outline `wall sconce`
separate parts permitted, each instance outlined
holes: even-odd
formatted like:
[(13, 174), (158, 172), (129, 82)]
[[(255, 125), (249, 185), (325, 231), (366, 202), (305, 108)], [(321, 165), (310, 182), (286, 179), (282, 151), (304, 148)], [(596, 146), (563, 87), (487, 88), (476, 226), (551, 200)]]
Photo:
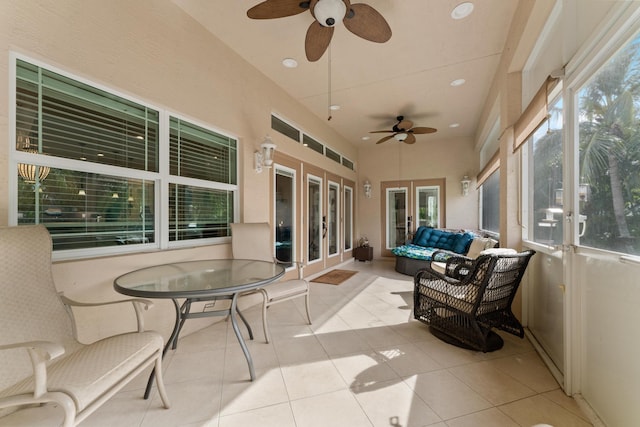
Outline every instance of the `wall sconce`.
[(364, 184), (363, 185), (364, 193), (366, 198), (371, 198), (372, 196), (372, 186), (369, 180), (365, 180)]
[(254, 166), (257, 173), (261, 173), (263, 168), (271, 168), (273, 163), (274, 154), (276, 146), (268, 135), (260, 146), (262, 150), (254, 152)]
[(469, 192), (469, 189), (471, 181), (467, 175), (464, 175), (461, 181), (461, 191), (463, 196), (467, 196)]

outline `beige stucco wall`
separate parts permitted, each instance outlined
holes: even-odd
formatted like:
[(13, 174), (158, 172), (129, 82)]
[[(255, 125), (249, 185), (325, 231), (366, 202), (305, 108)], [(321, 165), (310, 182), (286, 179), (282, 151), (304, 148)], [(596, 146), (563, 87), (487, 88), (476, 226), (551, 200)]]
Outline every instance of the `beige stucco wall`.
[(382, 227), (385, 219), (382, 213), (382, 205), (381, 182), (401, 180), (417, 180), (443, 178), (446, 180), (446, 227), (451, 228), (478, 228), (478, 193), (475, 188), (475, 182), (471, 183), (469, 194), (463, 197), (461, 193), (461, 180), (464, 175), (473, 177), (478, 173), (476, 155), (473, 149), (471, 139), (440, 139), (434, 134), (420, 139), (418, 143), (410, 145), (396, 142), (392, 140), (372, 148), (364, 148), (360, 150), (358, 159), (360, 181), (357, 185), (361, 188), (367, 178), (372, 185), (372, 198), (365, 198), (363, 192), (359, 192), (358, 230), (360, 234), (355, 236), (356, 240), (362, 236), (366, 236), (374, 250), (374, 257), (381, 257)]
[[(269, 175), (253, 171), (253, 153), (267, 134), (271, 135), (279, 150), (301, 160), (310, 162), (330, 172), (356, 181), (356, 173), (270, 130), (270, 114), (275, 112), (292, 121), (350, 159), (357, 159), (357, 150), (264, 76), (212, 36), (169, 0), (85, 0), (45, 1), (2, 0), (0, 4), (0, 83), (0, 152), (0, 225), (7, 225), (10, 200), (8, 185), (9, 133), (10, 52), (16, 52), (153, 105), (164, 108), (238, 137), (240, 158), (240, 221), (269, 221)], [(136, 268), (172, 260), (224, 257), (230, 256), (228, 245), (205, 247), (55, 263), (54, 272), (57, 287), (74, 297), (87, 300), (96, 300), (115, 295), (111, 282), (118, 275)], [(151, 326), (167, 330), (173, 319), (170, 305), (160, 302), (148, 315)], [(118, 322), (112, 321), (110, 327), (98, 322), (87, 332), (90, 338), (106, 328), (118, 327)]]

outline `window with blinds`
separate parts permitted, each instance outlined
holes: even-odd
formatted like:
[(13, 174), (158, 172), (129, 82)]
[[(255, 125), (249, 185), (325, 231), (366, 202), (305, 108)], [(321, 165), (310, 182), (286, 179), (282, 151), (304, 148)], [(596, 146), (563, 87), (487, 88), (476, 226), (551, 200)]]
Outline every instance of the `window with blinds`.
[[(125, 251), (141, 250), (149, 246), (163, 248), (176, 241), (230, 236), (229, 223), (233, 222), (235, 201), (237, 197), (237, 140), (145, 105), (16, 58), (15, 115), (16, 144), (13, 165), (18, 175), (16, 213), (17, 224), (44, 224), (50, 231), (56, 252), (70, 251), (64, 257), (107, 254), (121, 251), (120, 245), (129, 245)], [(160, 125), (163, 115), (169, 124), (169, 133), (161, 139)], [(161, 159), (159, 146), (169, 146), (167, 157)], [(161, 242), (162, 229), (169, 230), (169, 241)], [(168, 208), (169, 218), (159, 218), (164, 206)], [(168, 184), (168, 195), (161, 191), (163, 180)]]
[[(169, 241), (231, 236), (229, 224), (234, 220), (234, 190), (221, 188), (222, 184), (237, 185), (237, 153), (236, 140), (171, 116), (170, 121), (170, 169), (171, 179), (169, 195)], [(196, 185), (190, 183), (181, 183), (178, 177), (202, 180)]]

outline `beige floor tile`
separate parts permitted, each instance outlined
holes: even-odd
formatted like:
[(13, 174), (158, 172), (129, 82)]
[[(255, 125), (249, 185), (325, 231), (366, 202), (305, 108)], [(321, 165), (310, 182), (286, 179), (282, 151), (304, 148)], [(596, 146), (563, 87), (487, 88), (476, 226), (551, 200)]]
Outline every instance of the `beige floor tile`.
[(416, 346), (412, 344), (400, 344), (402, 345), (392, 346), (376, 350), (376, 352), (382, 356), (386, 362), (399, 376), (403, 377), (426, 372), (442, 369), (443, 367), (433, 359), (422, 351)]
[(328, 355), (333, 356), (353, 353), (356, 352), (366, 352), (371, 350), (371, 348), (354, 330), (348, 330), (348, 331), (321, 333), (316, 332), (316, 336)]
[(538, 355), (534, 352), (521, 354), (492, 360), (487, 362), (496, 369), (509, 375), (538, 393), (554, 390), (559, 388), (558, 384)]
[(522, 426), (532, 426), (538, 424), (547, 424), (558, 427), (584, 427), (591, 426), (591, 424), (543, 396), (538, 395), (500, 406), (499, 409)]
[(401, 381), (401, 377), (392, 369), (378, 353), (372, 351), (367, 354), (363, 353), (359, 353), (332, 358), (332, 361), (350, 389), (355, 392), (364, 392), (370, 390), (377, 389), (381, 383), (385, 383), (390, 380)]
[(378, 383), (376, 388), (361, 392), (356, 392), (355, 396), (374, 426), (379, 427), (399, 426), (406, 427), (421, 427), (442, 421), (439, 416), (427, 405), (402, 381), (389, 381)]
[(378, 348), (383, 348), (389, 345), (396, 345), (408, 343), (407, 339), (393, 330), (390, 326), (378, 326), (376, 327), (372, 327), (361, 329), (357, 329), (356, 332), (369, 346), (375, 349)]
[(459, 348), (444, 342), (434, 337), (436, 339), (413, 343), (433, 359), (444, 367), (450, 367), (473, 363), (483, 360), (481, 355), (482, 353)]
[(229, 323), (222, 320), (220, 320), (213, 325), (202, 329), (186, 336), (181, 336), (178, 341), (178, 345), (176, 350), (168, 350), (174, 353), (191, 353), (203, 351), (215, 350), (225, 348), (227, 344), (227, 338)]
[(294, 400), (334, 391), (346, 389), (347, 385), (332, 362), (328, 360), (315, 361), (299, 365), (295, 365), (285, 366), (281, 368), (285, 384), (290, 400)]
[[(82, 426), (124, 425), (132, 426), (236, 427), (249, 426), (308, 427), (323, 426), (368, 427), (372, 426), (401, 427), (531, 426), (537, 423), (547, 423), (556, 427), (580, 427), (591, 425), (574, 400), (562, 392), (527, 340), (500, 332), (506, 344), (500, 351), (484, 353), (461, 349), (440, 341), (429, 332), (428, 327), (412, 318), (413, 278), (395, 272), (393, 260), (375, 260), (374, 262), (346, 264), (341, 268), (359, 270), (358, 274), (340, 286), (311, 283), (312, 325), (306, 325), (303, 299), (298, 299), (274, 306), (269, 311), (272, 340), (270, 344), (264, 342), (260, 305), (242, 309), (253, 330), (256, 339), (249, 341), (246, 326), (239, 324), (255, 366), (257, 379), (251, 383), (246, 360), (229, 322), (223, 320), (181, 338), (176, 351), (169, 350), (164, 360), (164, 376), (172, 409), (163, 409), (155, 386), (148, 401), (143, 400), (142, 395), (150, 369), (141, 374), (85, 421)], [(61, 409), (48, 405), (0, 419), (0, 425), (37, 427), (58, 424), (62, 417)]]
[(589, 421), (589, 419), (584, 413), (578, 404), (575, 399), (566, 395), (562, 389), (557, 389), (552, 391), (540, 394), (543, 396), (586, 421)]
[(305, 336), (279, 341), (273, 343), (280, 365), (283, 366), (302, 364), (309, 361), (326, 360), (328, 356), (324, 348), (320, 343), (316, 336)]
[(437, 339), (429, 331), (427, 326), (421, 322), (416, 320), (410, 319), (404, 323), (390, 326), (394, 331), (398, 333), (404, 337), (410, 342), (420, 342), (429, 341)]
[(289, 400), (283, 378), (279, 368), (263, 371), (256, 371), (257, 376), (254, 381), (245, 380), (225, 382), (222, 386), (222, 400), (221, 415), (224, 416), (268, 406), (287, 402)]
[(536, 394), (534, 390), (517, 381), (510, 376), (501, 372), (493, 367), (489, 362), (481, 362), (477, 363), (450, 368), (449, 371), (466, 384), (494, 405), (499, 405), (521, 399)]
[(296, 427), (372, 427), (372, 424), (355, 398), (349, 391), (342, 390), (336, 392), (325, 394), (303, 399), (291, 401), (291, 405), (296, 423)]
[(431, 372), (416, 375), (405, 379), (405, 381), (427, 405), (433, 409), (439, 417), (445, 420), (465, 415), (489, 408), (492, 406), (489, 402), (453, 375), (445, 370)]
[[(148, 410), (151, 409), (151, 405), (157, 406), (153, 410), (157, 410), (161, 412), (171, 411), (162, 407), (160, 399), (155, 400), (151, 398), (145, 401), (141, 393), (133, 392), (121, 392), (108, 401), (81, 424), (82, 426), (93, 427), (132, 426), (137, 426), (141, 424)], [(173, 402), (170, 396), (170, 402)], [(166, 393), (169, 394), (169, 389)]]
[(497, 409), (493, 408), (485, 410), (447, 421), (447, 426), (450, 427), (519, 427), (519, 424)]
[[(64, 420), (64, 413), (61, 407), (56, 404), (47, 404), (40, 406), (21, 409), (6, 416), (0, 418), (0, 426), (13, 427), (40, 427), (61, 426)], [(104, 413), (108, 414), (113, 410), (108, 408)], [(94, 420), (88, 418), (86, 423)]]
[(221, 393), (221, 384), (219, 380), (208, 380), (181, 382), (166, 385), (167, 393), (172, 407), (167, 410), (161, 406), (159, 396), (155, 396), (140, 426), (147, 427), (183, 425), (199, 422), (208, 422), (218, 417), (220, 411)]
[(222, 377), (225, 360), (225, 349), (218, 349), (216, 350), (209, 350), (190, 353), (177, 353), (173, 356), (172, 363), (165, 369), (164, 378), (165, 385), (170, 383), (208, 379), (221, 381)]
[(258, 426), (263, 427), (296, 427), (296, 425), (289, 402), (247, 411), (236, 414), (219, 417), (219, 427), (254, 427)]
[[(250, 379), (248, 363), (244, 354), (238, 345), (227, 348), (224, 358), (224, 382), (235, 381), (242, 381)], [(273, 345), (267, 344), (263, 342), (253, 342), (248, 344), (249, 352), (257, 375), (260, 372), (266, 371), (279, 368), (279, 362)]]

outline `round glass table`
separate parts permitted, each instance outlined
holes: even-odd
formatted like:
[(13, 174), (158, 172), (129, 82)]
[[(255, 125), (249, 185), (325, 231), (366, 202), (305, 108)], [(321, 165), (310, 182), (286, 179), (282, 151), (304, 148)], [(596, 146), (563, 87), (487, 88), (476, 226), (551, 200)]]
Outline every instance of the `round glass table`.
[[(253, 333), (248, 323), (237, 307), (237, 298), (242, 293), (255, 290), (282, 277), (286, 271), (282, 265), (265, 261), (230, 259), (216, 259), (170, 263), (143, 268), (121, 275), (114, 280), (114, 289), (121, 294), (143, 298), (163, 298), (172, 300), (175, 308), (176, 316), (173, 332), (164, 347), (163, 356), (171, 345), (176, 348), (179, 334), (186, 319), (215, 316), (230, 316), (233, 329), (247, 361), (251, 380), (255, 380), (255, 373), (251, 356), (238, 326), (236, 312), (248, 329), (250, 339), (253, 339)], [(216, 300), (231, 300), (230, 307), (223, 309), (214, 309)], [(195, 302), (205, 302), (203, 311), (191, 312), (191, 305)], [(144, 397), (148, 398), (154, 377), (152, 371)], [(184, 299), (181, 305), (178, 299)]]

